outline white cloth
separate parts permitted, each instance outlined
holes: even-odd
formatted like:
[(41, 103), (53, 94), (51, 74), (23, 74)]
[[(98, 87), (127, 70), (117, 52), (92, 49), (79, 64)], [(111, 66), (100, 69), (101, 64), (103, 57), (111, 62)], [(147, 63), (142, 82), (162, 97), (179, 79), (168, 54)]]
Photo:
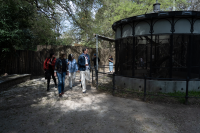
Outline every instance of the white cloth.
[[(85, 64), (88, 64), (88, 60), (85, 56)], [(86, 70), (90, 69), (89, 68), (89, 66), (86, 66)]]
[(74, 73), (69, 73), (69, 86), (72, 87), (72, 86), (75, 82), (76, 74), (76, 72), (72, 72)]
[(86, 85), (87, 83), (85, 82), (90, 80), (90, 71), (88, 70), (84, 70), (86, 71), (80, 71), (81, 77), (82, 91), (85, 92), (86, 90)]

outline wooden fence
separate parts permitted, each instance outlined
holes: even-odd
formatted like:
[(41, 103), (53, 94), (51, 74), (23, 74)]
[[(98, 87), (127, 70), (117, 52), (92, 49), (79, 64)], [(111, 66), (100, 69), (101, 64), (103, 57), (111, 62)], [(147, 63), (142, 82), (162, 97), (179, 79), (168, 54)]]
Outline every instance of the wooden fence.
[[(59, 46), (47, 46), (49, 47), (42, 46), (38, 46), (38, 47), (37, 51), (19, 50), (16, 51), (16, 53), (12, 53), (8, 55), (10, 55), (5, 61), (1, 61), (0, 68), (0, 74), (8, 73), (9, 74), (30, 74), (33, 76), (40, 76), (44, 75), (43, 66), (44, 61), (48, 56), (49, 58), (49, 53), (54, 52), (57, 59), (59, 56), (59, 52), (63, 51), (67, 55), (72, 53), (75, 57), (76, 60), (78, 60), (78, 56), (82, 53), (82, 47)], [(108, 59), (110, 54), (115, 55), (115, 51), (114, 48), (110, 49), (109, 48), (105, 48), (103, 49), (99, 49), (99, 56), (100, 60), (99, 65), (102, 66), (107, 65), (109, 64)], [(91, 60), (96, 50), (95, 48), (89, 48), (89, 53)], [(91, 64), (92, 65), (93, 65), (92, 61)]]
[(29, 51), (19, 50), (12, 54), (6, 60), (2, 62), (4, 64), (2, 65), (1, 66), (0, 73), (3, 74), (3, 73), (14, 74), (31, 74), (33, 76), (37, 76), (44, 75), (43, 67), (43, 63), (46, 57), (46, 52), (44, 51), (37, 52), (33, 51)]

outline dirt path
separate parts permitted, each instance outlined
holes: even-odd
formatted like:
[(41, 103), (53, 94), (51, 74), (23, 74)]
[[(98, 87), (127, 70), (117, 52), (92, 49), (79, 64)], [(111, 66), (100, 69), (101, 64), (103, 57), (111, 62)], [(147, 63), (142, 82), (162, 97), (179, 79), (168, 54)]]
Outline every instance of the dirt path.
[[(32, 80), (18, 85), (6, 91), (0, 93), (0, 133), (20, 133), (24, 132), (31, 133), (33, 132), (38, 133), (42, 132), (49, 133), (55, 133), (59, 132), (68, 133), (83, 133), (87, 132), (94, 133), (94, 132), (101, 133), (130, 133), (134, 132), (139, 133), (159, 133), (163, 132), (170, 133), (179, 132), (192, 133), (196, 133), (200, 132), (200, 107), (181, 105), (157, 104), (152, 104), (134, 100), (121, 98), (102, 93), (98, 93), (95, 89), (90, 86), (87, 86), (88, 90), (86, 94), (81, 93), (80, 84), (76, 84), (72, 91), (71, 90), (67, 90), (62, 98), (59, 98), (57, 90), (52, 84), (50, 92), (46, 92), (46, 81), (40, 78), (38, 79)], [(66, 80), (66, 89), (68, 89), (68, 84)]]

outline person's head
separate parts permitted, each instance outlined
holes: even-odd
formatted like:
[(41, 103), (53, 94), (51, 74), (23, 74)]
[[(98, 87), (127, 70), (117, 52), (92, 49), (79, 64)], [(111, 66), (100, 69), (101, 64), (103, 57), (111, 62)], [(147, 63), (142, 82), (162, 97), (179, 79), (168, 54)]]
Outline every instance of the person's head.
[(74, 58), (73, 54), (69, 54), (68, 56), (68, 60), (72, 61)]
[(82, 51), (85, 55), (86, 54), (88, 53), (88, 49), (87, 48), (83, 48)]
[(96, 57), (96, 53), (95, 52), (94, 57)]
[(65, 57), (65, 53), (60, 53), (60, 54), (59, 58), (62, 59), (66, 58)]
[(109, 55), (109, 58), (112, 58), (112, 55)]
[(51, 58), (55, 57), (54, 53), (50, 53), (50, 58)]

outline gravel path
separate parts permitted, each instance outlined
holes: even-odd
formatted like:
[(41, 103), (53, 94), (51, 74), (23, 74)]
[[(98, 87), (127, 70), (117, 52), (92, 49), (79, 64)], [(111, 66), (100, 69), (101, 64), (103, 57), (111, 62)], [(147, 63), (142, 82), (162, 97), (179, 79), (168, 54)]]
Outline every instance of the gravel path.
[(53, 83), (51, 81), (51, 88), (50, 92), (46, 92), (46, 81), (42, 78), (31, 80), (20, 84), (6, 91), (0, 92), (0, 133), (21, 133), (25, 132), (30, 133), (34, 132), (37, 133), (78, 133), (119, 133), (166, 133), (177, 133), (181, 132), (190, 133), (200, 133), (200, 107), (195, 106), (162, 104), (152, 104), (134, 100), (116, 97), (103, 93), (99, 93), (94, 88), (89, 85), (87, 87), (88, 90), (86, 94), (81, 93), (80, 84), (77, 83), (73, 90), (68, 90), (68, 84), (66, 80), (66, 91), (62, 98), (58, 97), (57, 89), (53, 87)]

